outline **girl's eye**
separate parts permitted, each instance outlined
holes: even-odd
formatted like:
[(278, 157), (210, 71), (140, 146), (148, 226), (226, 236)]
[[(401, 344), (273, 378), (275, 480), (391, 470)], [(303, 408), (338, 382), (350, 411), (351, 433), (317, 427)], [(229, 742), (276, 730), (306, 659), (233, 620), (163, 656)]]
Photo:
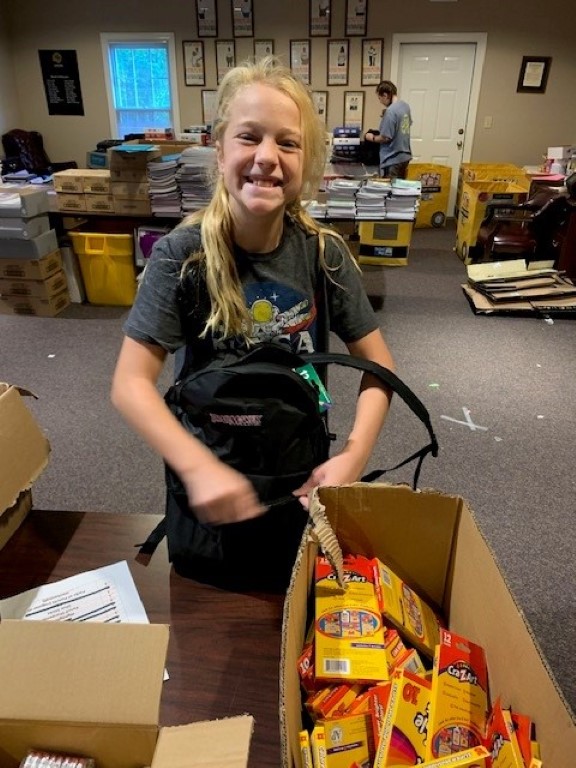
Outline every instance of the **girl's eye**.
[(252, 134), (249, 134), (243, 133), (238, 135), (238, 138), (243, 141), (252, 143), (257, 141), (258, 140), (256, 136)]

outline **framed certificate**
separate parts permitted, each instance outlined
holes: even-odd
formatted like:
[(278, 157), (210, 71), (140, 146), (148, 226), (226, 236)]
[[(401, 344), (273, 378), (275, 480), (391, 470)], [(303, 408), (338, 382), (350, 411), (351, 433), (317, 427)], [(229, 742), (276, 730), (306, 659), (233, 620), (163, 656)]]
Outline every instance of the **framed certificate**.
[(312, 91), (312, 96), (315, 107), (318, 114), (325, 124), (327, 123), (328, 91)]
[(212, 125), (214, 120), (216, 99), (217, 91), (212, 89), (202, 90), (202, 121), (204, 125)]
[(362, 128), (364, 112), (364, 91), (345, 91), (344, 96), (344, 110), (343, 125)]
[(381, 82), (382, 78), (383, 44), (382, 39), (367, 39), (362, 41), (361, 83), (362, 86), (377, 85)]
[(348, 85), (349, 57), (349, 40), (345, 39), (333, 40), (328, 41), (327, 74), (327, 83), (329, 86), (338, 85)]
[(310, 40), (290, 40), (290, 68), (294, 75), (300, 77), (305, 84), (310, 84)]
[(332, 0), (309, 0), (310, 6), (309, 33), (311, 37), (316, 36), (330, 36), (331, 30)]
[(231, 4), (233, 33), (234, 37), (253, 37), (254, 33), (253, 0), (230, 0)]
[(184, 74), (186, 86), (205, 86), (205, 80), (204, 43), (200, 40), (195, 41), (183, 41)]
[(357, 36), (365, 36), (367, 29), (367, 6), (368, 0), (346, 0), (345, 33), (346, 37)]
[(219, 85), (226, 72), (235, 66), (236, 57), (234, 40), (218, 40), (216, 43), (216, 58), (217, 82)]
[(198, 33), (198, 37), (218, 37), (218, 24), (216, 0), (196, 0), (196, 10)]

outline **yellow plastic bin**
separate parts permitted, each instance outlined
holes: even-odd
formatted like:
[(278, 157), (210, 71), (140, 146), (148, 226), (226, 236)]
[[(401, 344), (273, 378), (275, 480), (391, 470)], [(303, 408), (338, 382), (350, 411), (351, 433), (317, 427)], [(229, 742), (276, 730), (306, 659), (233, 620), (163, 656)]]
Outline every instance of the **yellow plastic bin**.
[(136, 274), (134, 260), (134, 242), (132, 234), (108, 234), (77, 232), (69, 232), (73, 248), (78, 257), (88, 300), (90, 304), (121, 306), (131, 306), (136, 294)]
[(415, 228), (439, 228), (445, 226), (448, 213), (448, 205), (450, 192), (452, 171), (450, 166), (430, 163), (412, 163), (408, 165), (407, 178), (411, 180), (417, 180), (421, 182), (421, 197), (415, 223)]

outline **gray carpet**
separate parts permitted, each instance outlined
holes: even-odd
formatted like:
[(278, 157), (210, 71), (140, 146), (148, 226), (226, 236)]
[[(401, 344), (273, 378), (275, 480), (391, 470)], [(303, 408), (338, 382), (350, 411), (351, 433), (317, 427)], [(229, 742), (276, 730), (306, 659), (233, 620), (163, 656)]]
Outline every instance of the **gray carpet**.
[[(365, 280), (402, 378), (427, 405), (440, 442), (440, 456), (425, 460), (419, 485), (459, 494), (468, 500), (572, 710), (576, 711), (576, 670), (573, 660), (576, 637), (575, 561), (575, 477), (572, 466), (576, 428), (576, 348), (573, 319), (474, 315), (460, 288), (466, 270), (453, 251), (454, 230), (415, 230), (407, 268), (364, 268)], [(109, 385), (120, 341), (124, 309), (73, 305), (56, 319), (0, 316), (0, 379), (30, 387), (40, 398), (30, 405), (53, 444), (51, 462), (33, 490), (38, 508), (157, 513), (163, 509), (163, 473), (161, 463), (122, 422), (109, 403)], [(426, 436), (423, 427), (400, 400), (396, 399), (370, 468), (392, 465), (422, 445)], [(330, 389), (335, 401), (330, 427), (342, 436), (351, 420), (354, 372), (337, 371), (330, 373)], [(412, 468), (404, 468), (387, 476), (390, 482), (412, 482)], [(165, 389), (172, 375), (167, 368), (159, 387)], [(333, 350), (343, 348), (335, 339)]]

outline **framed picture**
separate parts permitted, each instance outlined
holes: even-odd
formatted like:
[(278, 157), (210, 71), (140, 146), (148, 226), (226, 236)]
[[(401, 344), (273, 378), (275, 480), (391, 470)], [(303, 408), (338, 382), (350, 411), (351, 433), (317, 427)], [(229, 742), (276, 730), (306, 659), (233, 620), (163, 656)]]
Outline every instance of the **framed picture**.
[(254, 33), (253, 4), (253, 0), (230, 0), (231, 4), (233, 33), (234, 37), (253, 37)]
[(328, 93), (327, 91), (312, 91), (312, 96), (315, 107), (319, 117), (323, 120), (326, 125), (327, 121)]
[(274, 40), (254, 40), (254, 57), (257, 59), (270, 55), (274, 54)]
[(332, 0), (309, 0), (309, 33), (311, 37), (316, 36), (325, 36), (329, 37), (331, 33), (331, 26)]
[(362, 128), (364, 112), (364, 91), (344, 91), (344, 112), (343, 125)]
[(372, 85), (376, 86), (381, 82), (382, 78), (383, 44), (383, 39), (366, 39), (362, 41), (361, 86), (367, 86)]
[(367, 8), (368, 0), (346, 0), (345, 33), (346, 37), (357, 36), (365, 36), (367, 29)]
[(186, 86), (205, 86), (204, 42), (200, 40), (195, 41), (183, 41), (184, 78)]
[(214, 120), (216, 99), (217, 91), (209, 89), (205, 90), (202, 90), (202, 121), (204, 125), (212, 125)]
[(216, 58), (217, 84), (219, 84), (226, 73), (235, 66), (236, 56), (234, 40), (218, 40), (216, 43)]
[(196, 0), (196, 9), (198, 33), (198, 37), (218, 37), (218, 24), (216, 0)]
[(522, 60), (518, 81), (517, 92), (532, 93), (545, 93), (552, 57), (524, 56)]
[(327, 74), (327, 83), (329, 86), (340, 85), (348, 85), (349, 57), (349, 40), (344, 39), (332, 40), (328, 41)]
[(300, 77), (305, 84), (310, 85), (310, 40), (290, 40), (290, 67), (294, 75)]

